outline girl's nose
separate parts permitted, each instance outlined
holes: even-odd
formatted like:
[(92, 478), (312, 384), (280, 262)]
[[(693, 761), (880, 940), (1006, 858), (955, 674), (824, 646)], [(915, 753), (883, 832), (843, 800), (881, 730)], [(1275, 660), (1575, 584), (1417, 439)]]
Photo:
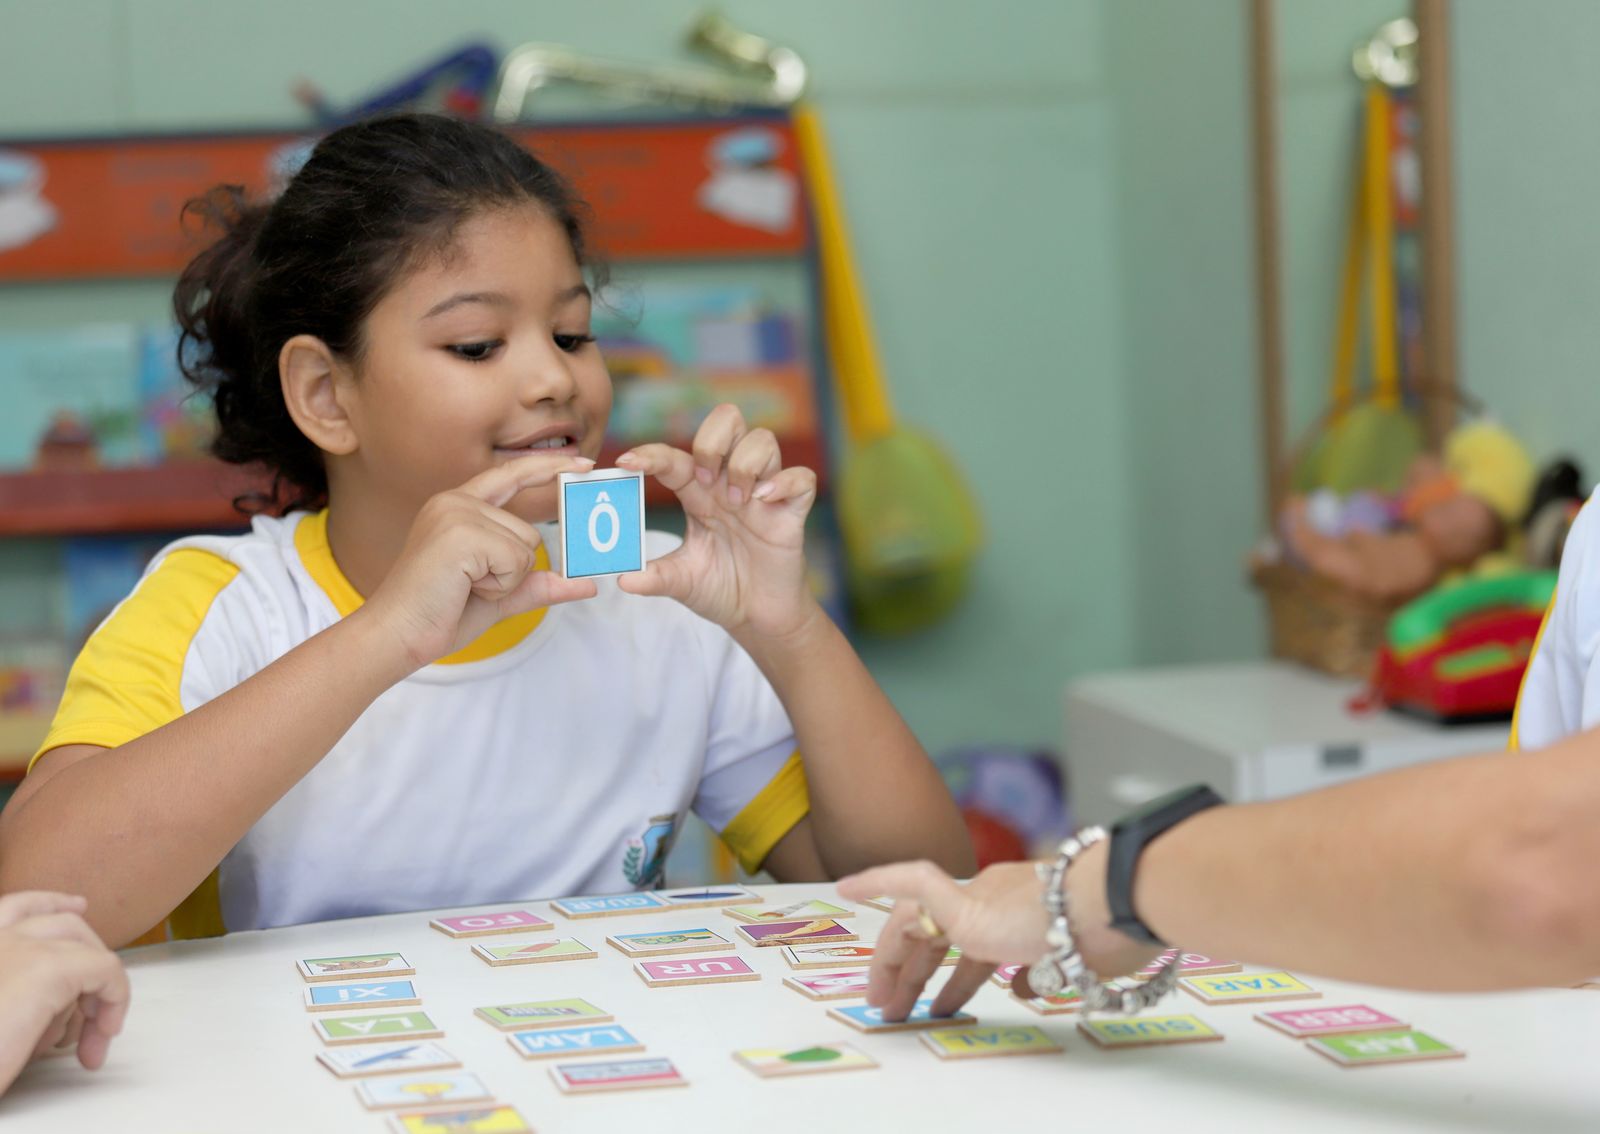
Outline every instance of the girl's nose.
[(572, 374), (570, 357), (547, 339), (526, 361), (520, 373), (519, 398), (525, 405), (535, 405), (545, 400), (563, 404), (573, 398), (577, 384)]

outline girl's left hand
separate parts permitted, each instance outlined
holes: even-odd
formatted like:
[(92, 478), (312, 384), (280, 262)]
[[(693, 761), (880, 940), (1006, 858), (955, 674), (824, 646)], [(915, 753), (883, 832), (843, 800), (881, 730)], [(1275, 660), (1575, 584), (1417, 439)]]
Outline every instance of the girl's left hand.
[(684, 543), (672, 553), (648, 563), (642, 572), (620, 577), (619, 587), (630, 594), (670, 596), (731, 632), (781, 637), (800, 631), (819, 609), (808, 588), (803, 550), (805, 520), (816, 498), (816, 473), (805, 467), (783, 468), (776, 438), (768, 429), (750, 429), (738, 408), (726, 403), (713, 410), (696, 433), (691, 454), (664, 444), (644, 444), (617, 458), (617, 466), (650, 475), (678, 496), (687, 520)]

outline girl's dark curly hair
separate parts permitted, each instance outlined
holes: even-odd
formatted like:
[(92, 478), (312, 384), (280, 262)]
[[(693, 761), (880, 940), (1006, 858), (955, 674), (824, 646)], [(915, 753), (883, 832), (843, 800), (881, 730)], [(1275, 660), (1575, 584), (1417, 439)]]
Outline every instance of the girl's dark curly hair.
[(218, 238), (188, 264), (175, 287), (174, 309), (181, 331), (178, 362), (189, 382), (213, 399), (218, 427), (211, 451), (226, 462), (262, 465), (274, 474), (270, 498), (239, 501), (240, 510), (281, 512), (318, 505), (326, 499), (327, 479), (321, 451), (295, 426), (282, 396), (277, 359), (283, 343), (299, 333), (318, 337), (340, 356), (359, 362), (365, 318), (404, 272), (421, 257), (446, 250), (461, 222), (483, 209), (535, 203), (562, 226), (578, 264), (596, 272), (585, 242), (586, 208), (565, 179), (504, 134), (488, 127), (437, 115), (403, 114), (368, 120), (339, 129), (322, 139), (276, 201), (251, 202), (240, 186), (220, 186), (184, 205), (183, 219), (220, 230)]

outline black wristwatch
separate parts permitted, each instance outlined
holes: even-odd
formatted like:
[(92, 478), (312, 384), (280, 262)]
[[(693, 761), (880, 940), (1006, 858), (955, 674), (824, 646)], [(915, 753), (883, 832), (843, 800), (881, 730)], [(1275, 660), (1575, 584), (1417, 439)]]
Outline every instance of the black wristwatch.
[(1117, 821), (1111, 829), (1106, 878), (1107, 898), (1113, 928), (1138, 941), (1165, 947), (1167, 943), (1159, 939), (1139, 917), (1133, 907), (1133, 883), (1139, 857), (1150, 843), (1173, 827), (1196, 814), (1224, 802), (1216, 792), (1203, 784), (1180, 789), (1156, 799)]

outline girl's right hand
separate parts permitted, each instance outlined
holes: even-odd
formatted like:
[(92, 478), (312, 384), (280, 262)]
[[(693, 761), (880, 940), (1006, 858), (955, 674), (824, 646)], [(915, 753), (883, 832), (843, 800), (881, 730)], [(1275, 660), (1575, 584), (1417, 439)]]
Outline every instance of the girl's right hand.
[(595, 596), (597, 588), (591, 580), (568, 580), (548, 570), (535, 571), (535, 555), (542, 541), (537, 529), (503, 508), (520, 490), (551, 484), (561, 472), (591, 470), (595, 463), (587, 458), (533, 454), (494, 467), (455, 489), (433, 496), (419, 511), (400, 556), (363, 611), (394, 630), (412, 668), (421, 668), (473, 641), (496, 622), (533, 609)]

